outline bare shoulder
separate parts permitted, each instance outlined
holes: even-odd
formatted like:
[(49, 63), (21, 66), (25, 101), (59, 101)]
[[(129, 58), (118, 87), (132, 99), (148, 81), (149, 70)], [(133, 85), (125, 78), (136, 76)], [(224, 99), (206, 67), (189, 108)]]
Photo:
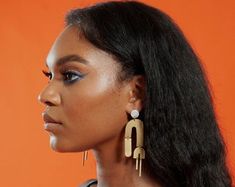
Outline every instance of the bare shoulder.
[(81, 187), (96, 187), (97, 185), (97, 180), (95, 179), (91, 179), (87, 180), (83, 183), (80, 185), (78, 186)]

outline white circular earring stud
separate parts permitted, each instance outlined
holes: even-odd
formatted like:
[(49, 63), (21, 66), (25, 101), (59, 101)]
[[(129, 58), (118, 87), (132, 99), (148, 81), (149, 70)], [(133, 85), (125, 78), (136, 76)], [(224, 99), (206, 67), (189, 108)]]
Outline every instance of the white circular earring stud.
[(133, 119), (134, 117), (134, 119), (138, 117), (139, 115), (139, 111), (135, 109), (131, 111), (131, 115)]

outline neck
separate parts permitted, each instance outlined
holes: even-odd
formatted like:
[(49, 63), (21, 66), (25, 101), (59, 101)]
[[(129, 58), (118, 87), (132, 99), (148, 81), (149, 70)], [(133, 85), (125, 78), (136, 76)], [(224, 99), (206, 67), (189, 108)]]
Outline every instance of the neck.
[(118, 187), (122, 186), (137, 187), (161, 187), (157, 185), (155, 180), (155, 182), (144, 174), (142, 171), (142, 177), (139, 177), (138, 172), (135, 168), (136, 160), (131, 157), (125, 157), (124, 150), (124, 134), (123, 131), (120, 135), (107, 142), (95, 149), (93, 151), (96, 161), (97, 173), (98, 187)]

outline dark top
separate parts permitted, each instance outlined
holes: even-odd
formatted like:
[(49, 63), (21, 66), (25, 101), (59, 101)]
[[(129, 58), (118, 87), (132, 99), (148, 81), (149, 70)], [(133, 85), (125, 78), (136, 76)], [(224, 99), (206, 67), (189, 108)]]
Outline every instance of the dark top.
[(94, 180), (92, 179), (93, 180), (87, 183), (87, 187), (92, 187), (90, 186), (98, 183), (98, 182), (95, 178)]
[(86, 181), (81, 185), (78, 187), (94, 187), (92, 185), (98, 184), (98, 183), (97, 179), (90, 179)]

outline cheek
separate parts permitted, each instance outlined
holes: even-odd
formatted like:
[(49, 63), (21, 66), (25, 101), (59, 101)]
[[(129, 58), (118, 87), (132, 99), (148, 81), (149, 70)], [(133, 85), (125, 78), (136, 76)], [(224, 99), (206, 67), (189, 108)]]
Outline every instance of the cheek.
[(112, 137), (118, 134), (123, 128), (127, 120), (126, 114), (121, 92), (117, 91), (114, 91), (114, 82), (110, 80), (106, 79), (95, 79), (95, 81), (89, 81), (89, 84), (85, 84), (86, 82), (82, 82), (68, 92), (68, 95), (64, 99), (64, 114), (65, 114), (71, 138), (76, 139), (79, 137), (79, 141), (86, 140), (86, 142), (90, 141), (94, 144), (96, 142), (103, 141)]

